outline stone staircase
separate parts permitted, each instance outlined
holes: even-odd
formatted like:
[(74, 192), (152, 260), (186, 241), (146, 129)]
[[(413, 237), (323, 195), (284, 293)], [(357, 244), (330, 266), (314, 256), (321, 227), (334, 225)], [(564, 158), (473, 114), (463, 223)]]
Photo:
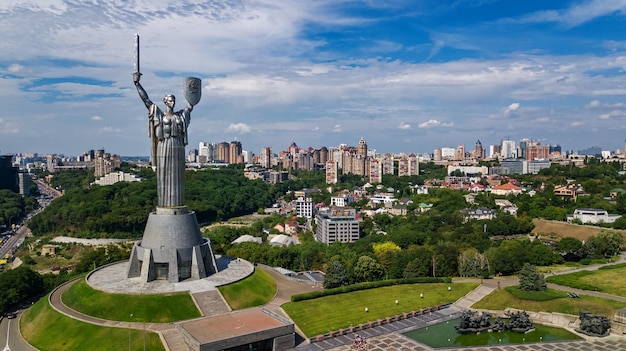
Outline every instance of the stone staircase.
[(182, 333), (176, 328), (172, 328), (161, 332), (161, 335), (165, 342), (168, 351), (189, 351), (189, 349), (184, 341)]

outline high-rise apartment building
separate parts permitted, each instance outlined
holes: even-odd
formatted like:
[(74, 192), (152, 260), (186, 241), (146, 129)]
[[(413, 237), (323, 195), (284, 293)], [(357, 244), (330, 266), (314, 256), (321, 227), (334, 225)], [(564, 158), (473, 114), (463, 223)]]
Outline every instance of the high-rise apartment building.
[(99, 178), (107, 174), (112, 172), (115, 168), (119, 168), (121, 164), (121, 160), (119, 155), (111, 155), (110, 153), (106, 153), (101, 149), (96, 151), (94, 158), (94, 174), (95, 178)]
[(338, 181), (338, 163), (334, 161), (327, 161), (326, 164), (326, 183), (329, 184), (336, 184)]
[(272, 148), (270, 147), (263, 147), (261, 153), (261, 166), (267, 169), (271, 168), (273, 164), (272, 161), (273, 157)]
[(514, 140), (502, 140), (501, 143), (501, 151), (500, 153), (503, 159), (517, 158), (516, 157), (516, 144)]
[(227, 142), (222, 142), (218, 144), (218, 161), (220, 161), (226, 163), (230, 163), (230, 144)]
[(376, 159), (371, 159), (369, 165), (370, 165), (369, 176), (369, 181), (371, 184), (375, 184), (382, 183), (382, 173), (383, 168), (382, 165), (382, 158), (378, 158)]
[(240, 142), (236, 140), (230, 142), (229, 149), (229, 164), (235, 164), (244, 163), (242, 153), (242, 146), (241, 142)]
[(454, 156), (454, 160), (459, 161), (461, 161), (465, 160), (465, 148), (464, 144), (460, 144), (455, 150)]

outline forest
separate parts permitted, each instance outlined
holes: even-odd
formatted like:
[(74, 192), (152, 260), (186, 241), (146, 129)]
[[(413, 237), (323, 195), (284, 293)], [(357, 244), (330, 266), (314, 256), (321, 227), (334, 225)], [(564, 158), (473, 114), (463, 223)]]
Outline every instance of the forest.
[[(65, 195), (55, 200), (43, 211), (29, 222), (29, 226), (35, 236), (40, 236), (48, 234), (88, 238), (136, 238), (141, 236), (149, 213), (155, 209), (157, 200), (156, 179), (153, 172), (143, 168), (139, 174), (142, 178), (141, 182), (120, 182), (110, 186), (86, 185), (85, 179), (89, 179), (89, 173), (85, 171), (74, 171), (62, 172), (63, 176), (54, 178), (52, 185), (65, 190)], [(185, 202), (189, 208), (195, 212), (199, 223), (209, 223), (255, 212), (259, 209), (270, 205), (275, 195), (269, 185), (259, 180), (251, 181), (244, 177), (241, 170), (234, 166), (221, 169), (205, 169), (186, 172)]]

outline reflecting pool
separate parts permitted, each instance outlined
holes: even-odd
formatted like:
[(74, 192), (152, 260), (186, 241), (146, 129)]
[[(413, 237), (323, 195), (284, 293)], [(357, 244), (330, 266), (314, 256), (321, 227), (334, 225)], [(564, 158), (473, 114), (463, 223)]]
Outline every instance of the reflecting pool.
[(507, 331), (497, 332), (487, 332), (479, 334), (459, 334), (454, 327), (459, 324), (460, 320), (459, 318), (404, 333), (407, 337), (434, 348), (477, 346), (516, 344), (539, 342), (548, 342), (561, 341), (582, 340), (582, 338), (562, 328), (547, 326), (535, 323), (535, 330), (524, 334)]

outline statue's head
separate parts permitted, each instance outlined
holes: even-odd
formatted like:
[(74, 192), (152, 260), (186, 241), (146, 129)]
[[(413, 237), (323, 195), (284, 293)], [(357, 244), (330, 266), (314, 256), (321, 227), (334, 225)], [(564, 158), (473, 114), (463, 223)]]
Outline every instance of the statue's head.
[(165, 95), (165, 96), (163, 100), (166, 106), (172, 108), (175, 106), (176, 99), (174, 95), (170, 94)]

